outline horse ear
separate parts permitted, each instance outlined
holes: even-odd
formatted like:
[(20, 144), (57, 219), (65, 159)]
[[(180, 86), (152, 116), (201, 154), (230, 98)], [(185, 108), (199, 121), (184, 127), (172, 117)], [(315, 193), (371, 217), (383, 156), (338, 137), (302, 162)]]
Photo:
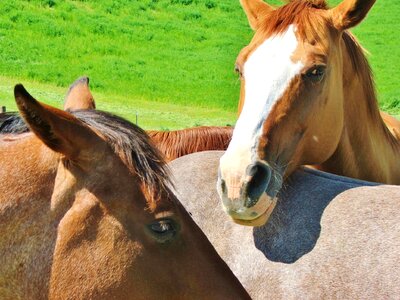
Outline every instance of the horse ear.
[(364, 19), (368, 12), (375, 2), (377, 0), (345, 0), (339, 4), (339, 5), (332, 9), (331, 9), (333, 25), (339, 30), (345, 30), (355, 26), (359, 23)]
[(76, 80), (70, 87), (65, 98), (64, 105), (64, 110), (71, 111), (81, 109), (94, 109), (96, 108), (94, 99), (91, 93), (89, 86), (89, 77), (81, 77)]
[(25, 89), (21, 84), (15, 86), (14, 91), (15, 99), (19, 110), (22, 116), (34, 134), (50, 148), (55, 151), (64, 154), (68, 159), (77, 160), (81, 158), (83, 153), (88, 152), (83, 150), (88, 150), (98, 146), (101, 139), (90, 129), (68, 112), (54, 108), (50, 106), (41, 103), (34, 99)]
[(273, 8), (262, 0), (240, 0), (240, 2), (247, 16), (250, 25), (253, 30), (257, 30), (259, 26), (259, 22), (262, 16), (266, 13), (273, 10)]

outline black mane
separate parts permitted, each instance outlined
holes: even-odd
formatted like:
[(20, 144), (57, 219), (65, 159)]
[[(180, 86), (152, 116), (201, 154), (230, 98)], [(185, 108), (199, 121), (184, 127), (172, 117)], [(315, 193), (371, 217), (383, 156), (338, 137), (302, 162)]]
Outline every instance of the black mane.
[(26, 125), (24, 121), (21, 117), (17, 112), (7, 112), (5, 113), (0, 113), (0, 134), (18, 134), (28, 132), (29, 130), (28, 126)]

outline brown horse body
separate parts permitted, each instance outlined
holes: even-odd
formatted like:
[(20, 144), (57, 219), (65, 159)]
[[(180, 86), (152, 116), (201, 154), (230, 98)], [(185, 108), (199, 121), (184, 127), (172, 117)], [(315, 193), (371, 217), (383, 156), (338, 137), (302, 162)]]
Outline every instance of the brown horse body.
[(235, 221), (250, 225), (264, 224), (276, 203), (275, 198), (286, 178), (301, 165), (312, 165), (317, 169), (349, 177), (390, 184), (400, 184), (400, 122), (391, 116), (379, 112), (371, 71), (363, 50), (354, 37), (347, 30), (362, 21), (375, 1), (345, 0), (335, 8), (328, 9), (324, 0), (293, 0), (276, 10), (261, 0), (241, 0), (242, 4), (255, 34), (250, 44), (241, 51), (237, 59), (236, 68), (240, 74), (242, 85), (239, 106), (240, 114), (229, 146), (220, 163), (219, 190), (225, 208)]
[(168, 188), (168, 176), (163, 166), (163, 161), (142, 130), (122, 119), (108, 114), (92, 110), (70, 113), (55, 109), (37, 102), (21, 86), (17, 86), (15, 92), (18, 106), (32, 132), (0, 135), (0, 295), (1, 299), (173, 299), (195, 298), (212, 299), (248, 298), (247, 294), (204, 235)]

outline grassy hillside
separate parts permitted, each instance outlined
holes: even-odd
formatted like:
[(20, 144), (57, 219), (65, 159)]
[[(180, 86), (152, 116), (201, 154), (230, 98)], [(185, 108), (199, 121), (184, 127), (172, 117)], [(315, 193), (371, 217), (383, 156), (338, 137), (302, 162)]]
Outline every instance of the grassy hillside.
[[(103, 108), (120, 113), (133, 120), (137, 109), (144, 118), (143, 126), (176, 128), (201, 124), (222, 124), (234, 122), (239, 85), (236, 75), (232, 71), (237, 52), (250, 40), (252, 34), (238, 0), (84, 0), (78, 1), (42, 0), (16, 1), (0, 1), (0, 104), (14, 108), (11, 95), (12, 86), (18, 81), (30, 84), (37, 92), (42, 91), (46, 102), (52, 99), (61, 102), (66, 87), (75, 79), (84, 74), (90, 77), (93, 91)], [(375, 72), (381, 106), (396, 114), (400, 113), (400, 88), (398, 83), (400, 63), (400, 43), (397, 34), (400, 28), (397, 16), (400, 11), (400, 2), (396, 0), (378, 1), (366, 20), (354, 31), (371, 54), (370, 61)], [(188, 111), (187, 115), (180, 116), (180, 111)], [(329, 1), (335, 5), (339, 1)], [(170, 110), (173, 116), (167, 116)], [(280, 3), (276, 0), (269, 3)]]

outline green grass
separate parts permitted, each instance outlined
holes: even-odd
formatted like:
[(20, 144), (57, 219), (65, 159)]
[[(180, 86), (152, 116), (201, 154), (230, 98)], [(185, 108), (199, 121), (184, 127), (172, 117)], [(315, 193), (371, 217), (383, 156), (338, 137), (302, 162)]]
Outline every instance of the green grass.
[[(187, 105), (179, 105), (171, 103), (157, 102), (153, 102), (141, 99), (136, 99), (126, 104), (124, 96), (102, 94), (94, 92), (93, 93), (98, 109), (106, 111), (111, 111), (136, 123), (140, 126), (147, 129), (155, 129), (168, 130), (205, 125), (233, 125), (236, 116), (236, 112), (214, 108), (194, 107)], [(25, 86), (30, 93), (39, 100), (62, 109), (66, 89), (61, 87), (54, 87), (53, 85), (34, 82), (28, 82)], [(7, 108), (8, 111), (16, 110), (16, 106), (13, 98), (13, 85), (8, 78), (0, 77), (0, 99), (8, 99), (11, 101), (0, 101), (0, 104), (4, 103), (8, 103)]]
[[(137, 110), (139, 114), (139, 124), (147, 128), (176, 128), (210, 124), (221, 125), (235, 122), (239, 84), (233, 69), (235, 58), (240, 49), (250, 41), (252, 34), (238, 0), (82, 0), (78, 1), (64, 0), (0, 1), (0, 105), (7, 105), (11, 110), (15, 108), (11, 94), (13, 85), (18, 82), (26, 83), (32, 94), (49, 103), (61, 103), (67, 87), (79, 76), (88, 75), (91, 79), (91, 86), (99, 107), (122, 115), (134, 121)], [(395, 114), (400, 114), (400, 88), (398, 84), (398, 71), (400, 67), (400, 44), (397, 34), (400, 30), (398, 19), (400, 4), (398, 0), (377, 1), (366, 21), (353, 30), (371, 54), (369, 58), (375, 73), (381, 107)], [(333, 5), (339, 1), (330, 1)], [(280, 3), (276, 0), (269, 3)]]

